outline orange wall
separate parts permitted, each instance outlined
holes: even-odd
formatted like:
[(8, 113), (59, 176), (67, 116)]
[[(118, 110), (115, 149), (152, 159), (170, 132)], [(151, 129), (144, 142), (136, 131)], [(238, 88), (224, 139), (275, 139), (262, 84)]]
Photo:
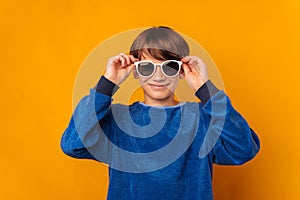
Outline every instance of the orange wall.
[(163, 25), (169, 26), (195, 39), (207, 50), (218, 66), (224, 82), (226, 91), (236, 108), (241, 112), (261, 138), (262, 148), (258, 156), (246, 165), (238, 167), (215, 167), (214, 186), (216, 200), (291, 199), (299, 199), (300, 173), (299, 149), (300, 131), (299, 127), (300, 117), (299, 95), (300, 77), (299, 57), (300, 33), (300, 2), (296, 0), (261, 0), (243, 1), (239, 0), (215, 1), (200, 0), (170, 1), (153, 0), (149, 1), (63, 1), (59, 0), (45, 1), (6, 1), (0, 0), (0, 61), (1, 65), (0, 82), (1, 137), (0, 144), (1, 155), (0, 176), (0, 200), (14, 199), (31, 200), (46, 199), (105, 199), (108, 184), (106, 167), (96, 162), (72, 159), (63, 155), (59, 147), (60, 138), (69, 121), (72, 111), (72, 91), (77, 72), (84, 59), (94, 47), (106, 39), (120, 32), (136, 28)]

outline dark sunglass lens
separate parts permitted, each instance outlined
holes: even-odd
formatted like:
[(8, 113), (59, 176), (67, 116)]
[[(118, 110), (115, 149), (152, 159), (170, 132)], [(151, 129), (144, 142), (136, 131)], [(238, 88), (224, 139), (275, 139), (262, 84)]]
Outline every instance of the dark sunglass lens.
[(152, 63), (148, 62), (142, 62), (144, 63), (140, 63), (138, 66), (138, 72), (143, 76), (149, 76), (153, 73), (154, 69), (154, 65)]
[(179, 70), (179, 64), (177, 62), (171, 61), (166, 63), (161, 67), (163, 67), (164, 73), (169, 76), (173, 76), (177, 74)]

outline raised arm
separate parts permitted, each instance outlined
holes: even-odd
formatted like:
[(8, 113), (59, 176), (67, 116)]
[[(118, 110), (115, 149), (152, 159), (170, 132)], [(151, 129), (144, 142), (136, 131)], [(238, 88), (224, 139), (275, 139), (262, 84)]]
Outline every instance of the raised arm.
[(258, 152), (260, 148), (260, 142), (258, 137), (254, 131), (249, 126), (247, 122), (237, 110), (233, 107), (229, 98), (223, 91), (219, 91), (213, 84), (211, 81), (207, 81), (196, 93), (196, 96), (201, 99), (203, 105), (202, 108), (202, 117), (204, 118), (208, 128), (206, 134), (202, 147), (200, 148), (199, 155), (201, 157), (210, 152), (212, 154), (213, 162), (222, 165), (240, 165), (252, 159)]
[(225, 165), (236, 165), (244, 163), (253, 158), (258, 152), (260, 148), (260, 144), (258, 136), (255, 133), (249, 126), (246, 120), (234, 109), (228, 96), (223, 91), (219, 91), (211, 81), (209, 80), (207, 70), (204, 62), (199, 58), (195, 56), (187, 56), (182, 59), (183, 63), (184, 75), (187, 82), (194, 91), (196, 95), (202, 102), (201, 107), (202, 112), (204, 120), (208, 127), (207, 132), (199, 152), (199, 157), (203, 157), (210, 153), (213, 155), (213, 163)]
[(104, 133), (109, 134), (113, 131), (112, 122), (112, 117), (110, 109), (112, 100), (112, 96), (122, 82), (128, 77), (134, 66), (133, 62), (137, 60), (133, 56), (129, 56), (121, 53), (117, 56), (110, 58), (106, 70), (105, 75), (101, 77), (96, 87), (90, 90), (90, 94), (82, 98), (76, 107), (68, 126), (65, 130), (61, 139), (61, 147), (64, 153), (75, 158), (80, 158), (93, 159), (105, 162), (108, 158), (108, 139)]
[(61, 139), (61, 147), (64, 153), (75, 158), (79, 158), (96, 159), (88, 150), (101, 141), (99, 141), (101, 134), (104, 131), (109, 132), (111, 129), (111, 120), (109, 115), (112, 99), (111, 97), (116, 87), (114, 83), (110, 82), (109, 80), (102, 76), (95, 89), (90, 89), (90, 94), (82, 98), (79, 103), (76, 107), (74, 111), (68, 126), (65, 130)]

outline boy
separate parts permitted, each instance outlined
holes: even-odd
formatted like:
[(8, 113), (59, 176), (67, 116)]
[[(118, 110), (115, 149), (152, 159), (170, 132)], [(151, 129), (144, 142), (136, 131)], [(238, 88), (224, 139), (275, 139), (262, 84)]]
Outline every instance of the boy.
[[(109, 186), (107, 198), (115, 200), (128, 199), (139, 200), (150, 199), (185, 200), (204, 200), (213, 199), (212, 190), (212, 169), (213, 163), (224, 165), (239, 165), (251, 160), (259, 150), (259, 140), (257, 136), (244, 119), (232, 106), (229, 99), (224, 92), (217, 89), (209, 79), (205, 65), (199, 57), (189, 55), (189, 47), (183, 38), (175, 31), (167, 27), (152, 27), (144, 31), (134, 40), (128, 55), (122, 53), (110, 59), (104, 75), (100, 79), (96, 87), (90, 90), (90, 95), (84, 97), (77, 106), (74, 112), (69, 125), (62, 136), (61, 145), (62, 149), (67, 155), (77, 158), (92, 159), (109, 164)], [(136, 102), (131, 105), (112, 104), (112, 96), (132, 72), (139, 81), (144, 93), (144, 102)], [(174, 94), (178, 81), (184, 77), (202, 103), (192, 102), (181, 103), (174, 99)]]

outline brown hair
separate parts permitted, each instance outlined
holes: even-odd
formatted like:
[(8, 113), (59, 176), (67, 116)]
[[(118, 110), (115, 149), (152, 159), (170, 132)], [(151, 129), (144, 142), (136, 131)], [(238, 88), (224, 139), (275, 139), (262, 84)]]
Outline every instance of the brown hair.
[(136, 58), (141, 59), (142, 53), (149, 55), (154, 58), (160, 60), (168, 60), (172, 59), (179, 60), (183, 57), (187, 56), (189, 53), (189, 47), (187, 43), (184, 38), (172, 29), (168, 27), (162, 26), (157, 26), (159, 27), (154, 27), (147, 29), (138, 35), (131, 46), (130, 50), (130, 54)]

